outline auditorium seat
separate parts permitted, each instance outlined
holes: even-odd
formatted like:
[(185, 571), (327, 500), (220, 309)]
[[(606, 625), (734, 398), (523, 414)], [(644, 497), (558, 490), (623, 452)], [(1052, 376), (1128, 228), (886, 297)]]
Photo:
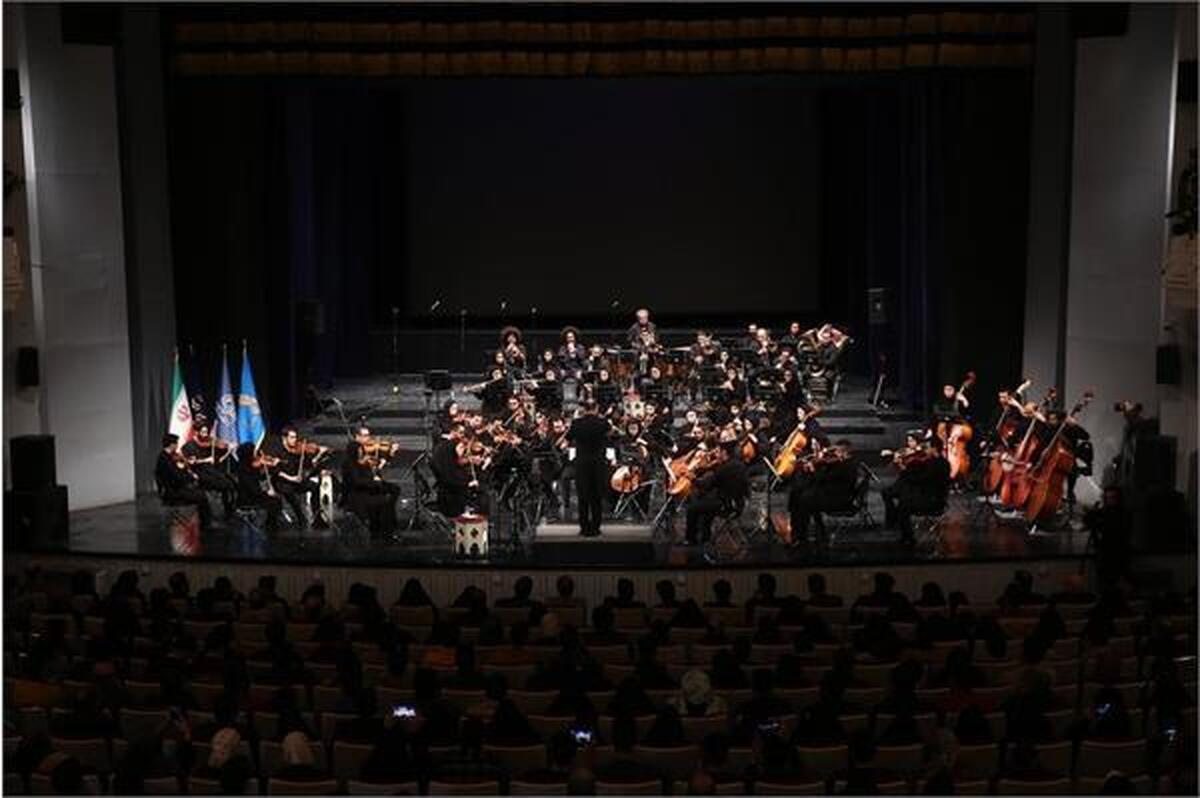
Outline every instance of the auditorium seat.
[(752, 786), (754, 795), (821, 795), (826, 794), (826, 785), (824, 781), (795, 782), (780, 782), (763, 779), (755, 780)]
[(452, 779), (444, 778), (434, 779), (429, 782), (429, 795), (499, 795), (499, 782), (493, 779), (478, 779), (470, 777), (464, 777), (460, 779)]
[[(266, 740), (262, 740), (259, 746), (261, 773), (264, 777), (270, 777), (284, 765), (282, 743)], [(328, 767), (325, 748), (319, 741), (310, 741), (309, 746), (313, 760), (314, 767), (322, 771), (327, 771)]]
[(101, 738), (71, 739), (59, 737), (51, 737), (50, 743), (52, 748), (76, 759), (83, 765), (93, 769), (99, 773), (109, 773), (112, 769), (108, 740)]
[(351, 779), (346, 782), (347, 794), (352, 795), (418, 795), (418, 790), (417, 782), (381, 783), (369, 782)]
[(845, 769), (848, 765), (848, 749), (844, 744), (834, 746), (818, 747), (796, 746), (797, 755), (804, 772), (826, 778), (837, 772)]
[(874, 767), (899, 774), (910, 774), (915, 773), (921, 769), (924, 763), (924, 744), (918, 743), (913, 745), (890, 746), (880, 745), (876, 747), (875, 755), (872, 761)]
[(1071, 794), (1071, 781), (1065, 778), (1042, 781), (1020, 781), (1012, 779), (1002, 778), (997, 782), (996, 793), (1002, 795), (1048, 795)]
[(274, 778), (269, 778), (267, 789), (267, 795), (334, 795), (339, 787), (335, 780), (312, 781), (293, 781)]
[(1130, 776), (1146, 772), (1148, 768), (1147, 751), (1147, 741), (1142, 739), (1114, 742), (1084, 739), (1080, 744), (1076, 772), (1076, 776), (1101, 778), (1112, 770), (1118, 770)]
[(567, 784), (565, 780), (560, 782), (532, 782), (514, 778), (509, 780), (508, 794), (514, 796), (567, 795)]
[[(635, 759), (659, 769), (669, 778), (686, 778), (694, 771), (699, 760), (700, 750), (696, 745), (689, 745), (674, 747), (656, 747), (636, 745), (633, 752)], [(639, 732), (639, 740), (644, 733)]]
[[(1076, 795), (1099, 795), (1107, 776), (1099, 777), (1083, 777), (1077, 778), (1074, 791)], [(1150, 775), (1143, 773), (1138, 775), (1129, 775), (1130, 780), (1139, 795), (1154, 795), (1153, 780)]]
[(989, 779), (998, 771), (1000, 747), (996, 742), (979, 745), (959, 745), (957, 751), (954, 762), (954, 775), (958, 778), (971, 779), (976, 778)]
[(482, 758), (502, 766), (511, 774), (522, 774), (547, 766), (547, 753), (545, 744), (539, 744), (516, 746), (507, 746), (488, 744), (483, 745), (481, 751)]
[(595, 786), (595, 794), (600, 795), (659, 795), (663, 793), (661, 780), (656, 780), (640, 782), (614, 782), (596, 781)]

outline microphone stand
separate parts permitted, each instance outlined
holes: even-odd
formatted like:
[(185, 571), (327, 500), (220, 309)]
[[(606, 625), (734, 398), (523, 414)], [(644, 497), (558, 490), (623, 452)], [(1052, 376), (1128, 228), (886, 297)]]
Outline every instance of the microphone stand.
[(527, 362), (527, 369), (529, 365), (528, 360), (531, 357), (539, 358), (540, 365), (540, 354), (536, 342), (537, 307), (531, 307), (530, 312), (530, 326), (529, 343), (526, 354)]
[[(467, 368), (465, 352), (465, 330), (467, 314), (467, 310), (464, 308), (460, 310), (460, 370), (465, 372)], [(451, 390), (451, 398), (453, 398), (453, 390)]]
[(391, 328), (392, 360), (392, 372), (393, 376), (391, 389), (393, 395), (398, 395), (399, 391), (399, 353), (398, 336), (399, 338), (398, 326), (399, 308), (394, 306), (391, 308), (392, 320)]

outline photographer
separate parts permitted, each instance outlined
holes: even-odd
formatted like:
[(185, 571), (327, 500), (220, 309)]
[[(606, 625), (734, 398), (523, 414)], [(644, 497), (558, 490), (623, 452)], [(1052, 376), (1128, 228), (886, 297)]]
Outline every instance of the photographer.
[(1121, 489), (1116, 486), (1109, 486), (1104, 490), (1102, 503), (1085, 514), (1084, 523), (1090, 534), (1095, 547), (1097, 572), (1102, 590), (1116, 585), (1121, 578), (1128, 576), (1131, 551), (1132, 517), (1124, 504)]

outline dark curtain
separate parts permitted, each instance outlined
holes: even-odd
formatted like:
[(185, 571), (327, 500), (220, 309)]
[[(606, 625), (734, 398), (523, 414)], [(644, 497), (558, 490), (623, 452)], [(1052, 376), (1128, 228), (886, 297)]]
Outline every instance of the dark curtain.
[[(927, 74), (839, 87), (825, 92), (822, 105), (822, 303), (831, 319), (842, 319), (854, 333), (858, 344), (850, 353), (856, 371), (875, 373), (882, 367), (899, 399), (918, 407), (927, 405), (943, 382), (959, 383), (968, 369), (979, 372), (980, 396), (1019, 379), (1027, 206), (1028, 136), (1028, 76), (1024, 74)], [(884, 289), (885, 318), (870, 322), (868, 289)]]

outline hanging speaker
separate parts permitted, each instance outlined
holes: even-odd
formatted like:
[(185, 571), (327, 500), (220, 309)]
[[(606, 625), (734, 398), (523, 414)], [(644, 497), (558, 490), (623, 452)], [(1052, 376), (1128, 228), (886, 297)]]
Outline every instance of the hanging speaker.
[(870, 325), (882, 325), (888, 323), (887, 293), (886, 288), (869, 288), (867, 293), (868, 305), (868, 320)]

